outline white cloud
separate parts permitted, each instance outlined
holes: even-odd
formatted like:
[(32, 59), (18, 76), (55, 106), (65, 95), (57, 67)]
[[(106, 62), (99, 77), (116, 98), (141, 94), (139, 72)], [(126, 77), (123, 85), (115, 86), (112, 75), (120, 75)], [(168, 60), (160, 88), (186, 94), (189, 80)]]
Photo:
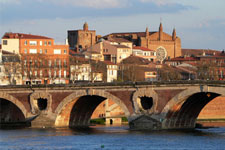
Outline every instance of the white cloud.
[(174, 3), (174, 0), (140, 0), (140, 2), (146, 3), (147, 2), (151, 2), (157, 4), (159, 6), (161, 6), (169, 4)]
[(119, 8), (124, 7), (128, 4), (128, 0), (38, 0), (36, 1), (42, 2), (51, 1), (51, 2), (56, 4), (59, 5), (69, 5), (85, 7), (98, 9), (113, 8)]

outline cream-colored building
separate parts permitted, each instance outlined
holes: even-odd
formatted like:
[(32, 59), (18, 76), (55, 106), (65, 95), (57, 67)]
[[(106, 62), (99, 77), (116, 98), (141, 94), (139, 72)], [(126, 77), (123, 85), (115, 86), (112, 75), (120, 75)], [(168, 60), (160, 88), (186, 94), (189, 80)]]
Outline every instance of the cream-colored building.
[(19, 54), (19, 37), (17, 36), (18, 37), (4, 38), (4, 36), (1, 40), (2, 46), (2, 50), (5, 50), (9, 52)]
[(118, 70), (118, 66), (115, 64), (111, 62), (105, 62), (107, 65), (107, 82), (112, 82), (117, 80)]
[(90, 64), (80, 64), (78, 65), (70, 65), (70, 80), (74, 82), (77, 81), (90, 81), (91, 79), (90, 72), (91, 74), (91, 69)]
[(116, 64), (122, 62), (120, 61), (128, 57), (132, 54), (132, 48), (129, 47), (125, 45), (121, 45), (118, 43), (116, 44), (115, 42), (111, 43), (110, 41), (109, 41), (104, 40), (100, 41), (91, 47), (86, 50), (89, 51), (96, 52), (102, 55), (104, 59), (104, 61), (110, 61)]
[(156, 61), (156, 51), (143, 47), (138, 47), (140, 46), (136, 47), (132, 47), (134, 48), (132, 49), (133, 53), (134, 56), (138, 56), (149, 60), (149, 61), (154, 62)]
[(13, 54), (8, 52), (3, 52), (3, 54), (1, 49), (0, 51), (0, 85), (21, 85), (22, 83), (22, 74), (21, 70), (22, 70), (20, 62), (20, 59), (18, 55), (17, 54)]
[(98, 72), (92, 72), (92, 70), (90, 64), (79, 64), (75, 65), (70, 65), (70, 79), (73, 83), (77, 81), (102, 81), (103, 79), (103, 74)]
[(110, 44), (115, 45), (123, 45), (131, 48), (132, 50), (133, 44), (132, 42), (127, 40), (123, 38), (117, 38), (113, 37), (115, 38), (109, 37), (107, 39), (108, 42), (109, 40)]

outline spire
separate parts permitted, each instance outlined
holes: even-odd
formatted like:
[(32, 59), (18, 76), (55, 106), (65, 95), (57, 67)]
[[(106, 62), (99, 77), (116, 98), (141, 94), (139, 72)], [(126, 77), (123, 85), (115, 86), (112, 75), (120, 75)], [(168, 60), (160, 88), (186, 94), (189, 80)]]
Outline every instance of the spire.
[(160, 21), (159, 32), (159, 40), (162, 40), (163, 38), (163, 30), (162, 23)]
[(149, 35), (149, 31), (147, 26), (146, 28), (146, 37), (150, 36)]
[(86, 31), (88, 31), (88, 25), (86, 21), (83, 26), (83, 30)]
[(174, 27), (172, 35), (173, 42), (174, 41), (176, 40), (176, 29)]
[(161, 22), (160, 21), (159, 32), (163, 32), (163, 27)]

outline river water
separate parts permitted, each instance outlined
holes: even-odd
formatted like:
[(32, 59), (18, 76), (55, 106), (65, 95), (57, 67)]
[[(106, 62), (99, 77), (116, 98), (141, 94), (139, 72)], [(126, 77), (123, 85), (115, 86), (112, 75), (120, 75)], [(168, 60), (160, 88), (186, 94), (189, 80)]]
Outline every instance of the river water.
[(113, 127), (97, 126), (87, 130), (56, 129), (29, 129), (31, 128), (12, 130), (0, 130), (0, 150), (7, 150), (51, 150), (51, 149), (58, 150), (123, 150), (162, 150), (160, 149), (167, 150), (221, 150), (225, 149), (225, 127), (218, 128), (200, 129), (196, 129), (192, 131), (147, 131), (130, 131), (127, 126)]

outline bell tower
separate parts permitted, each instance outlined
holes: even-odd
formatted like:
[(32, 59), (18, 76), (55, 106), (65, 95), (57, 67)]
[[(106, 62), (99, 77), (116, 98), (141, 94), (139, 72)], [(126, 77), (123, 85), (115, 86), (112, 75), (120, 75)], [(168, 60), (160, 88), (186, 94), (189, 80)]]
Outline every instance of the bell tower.
[(163, 27), (161, 22), (160, 21), (159, 32), (159, 40), (162, 41), (163, 39)]
[(86, 21), (83, 26), (83, 30), (86, 31), (88, 31), (88, 25)]
[(172, 40), (175, 41), (176, 39), (176, 29), (174, 27), (172, 35)]

